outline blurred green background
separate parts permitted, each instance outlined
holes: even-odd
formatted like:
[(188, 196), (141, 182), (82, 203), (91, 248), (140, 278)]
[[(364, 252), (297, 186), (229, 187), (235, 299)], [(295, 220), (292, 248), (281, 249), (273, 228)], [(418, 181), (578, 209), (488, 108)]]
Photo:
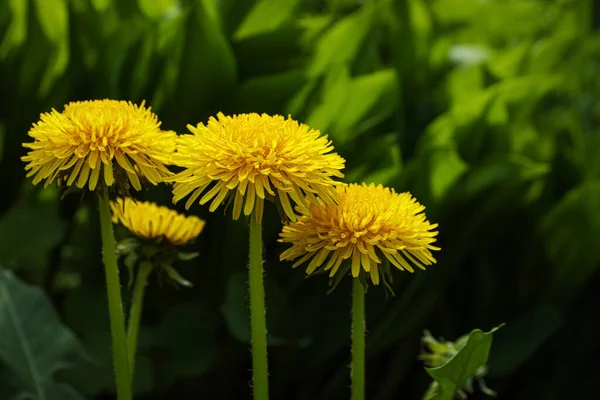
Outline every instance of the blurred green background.
[[(395, 274), (395, 298), (374, 287), (367, 295), (367, 399), (420, 399), (430, 381), (417, 358), (423, 328), (451, 340), (475, 328), (487, 330), (505, 321), (507, 325), (495, 335), (486, 382), (503, 399), (538, 399), (595, 398), (600, 391), (599, 351), (600, 231), (600, 38), (597, 29), (599, 2), (583, 0), (0, 0), (0, 266), (45, 292), (62, 323), (74, 333), (81, 346), (60, 326), (61, 335), (49, 333), (44, 324), (31, 326), (45, 306), (38, 290), (13, 305), (28, 332), (39, 336), (41, 349), (53, 349), (60, 337), (68, 336), (68, 365), (53, 377), (88, 399), (114, 399), (106, 298), (95, 197), (75, 192), (60, 200), (57, 188), (34, 187), (25, 179), (22, 142), (41, 113), (75, 100), (110, 98), (149, 103), (166, 128), (186, 134), (186, 124), (203, 122), (216, 113), (262, 112), (288, 114), (328, 134), (347, 163), (346, 180), (382, 183), (413, 194), (426, 206), (429, 220), (440, 223), (438, 264), (424, 272)], [(182, 275), (194, 283), (194, 289), (174, 288), (151, 277), (142, 324), (135, 393), (139, 399), (244, 399), (250, 395), (249, 321), (246, 303), (247, 226), (196, 205), (189, 211), (207, 220), (206, 229), (189, 251), (200, 251), (200, 258), (176, 266)], [(265, 254), (272, 399), (348, 399), (350, 280), (328, 295), (326, 278), (305, 279), (303, 272), (277, 260), (283, 247), (275, 241), (281, 226), (274, 206), (266, 207)], [(20, 393), (27, 385), (19, 359), (9, 355), (11, 333), (0, 312), (0, 393)], [(140, 198), (171, 205), (169, 189), (163, 185), (135, 194)], [(51, 364), (46, 371), (50, 381), (56, 366)]]

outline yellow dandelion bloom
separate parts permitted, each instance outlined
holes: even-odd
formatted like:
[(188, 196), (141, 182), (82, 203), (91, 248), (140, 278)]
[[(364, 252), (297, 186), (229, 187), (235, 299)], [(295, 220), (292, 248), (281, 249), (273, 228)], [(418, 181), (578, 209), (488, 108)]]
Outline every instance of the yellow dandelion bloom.
[(201, 232), (206, 222), (195, 216), (186, 216), (166, 207), (150, 202), (140, 202), (130, 198), (117, 198), (111, 205), (114, 223), (120, 223), (136, 236), (141, 238), (154, 240), (158, 243), (165, 239), (173, 245), (182, 245), (189, 242), (197, 237)]
[(31, 143), (23, 143), (24, 147), (32, 149), (21, 159), (28, 163), (25, 168), (28, 172), (27, 177), (35, 176), (32, 183), (36, 184), (45, 179), (45, 187), (58, 178), (69, 186), (74, 184), (81, 189), (88, 183), (89, 190), (95, 190), (100, 179), (107, 187), (119, 182), (121, 176), (127, 181), (126, 175), (135, 189), (141, 190), (140, 176), (156, 185), (171, 173), (165, 166), (175, 148), (176, 133), (169, 131), (162, 131), (157, 116), (144, 107), (144, 102), (139, 107), (130, 102), (111, 100), (93, 100), (95, 101), (72, 102), (65, 106), (64, 111), (60, 113), (53, 109), (50, 113), (41, 114), (40, 121), (33, 125), (28, 134), (35, 140)]
[[(311, 205), (309, 213), (302, 213), (298, 220), (283, 227), (279, 241), (292, 244), (280, 256), (281, 260), (298, 260), (293, 264), (293, 268), (310, 260), (306, 271), (309, 275), (317, 271), (329, 271), (329, 276), (333, 278), (337, 274), (346, 274), (349, 269), (354, 278), (366, 273), (375, 285), (379, 284), (382, 259), (387, 260), (398, 269), (413, 272), (413, 265), (422, 269), (436, 262), (431, 252), (440, 248), (433, 246), (438, 232), (433, 230), (438, 226), (429, 222), (423, 212), (425, 207), (420, 204), (408, 193), (397, 193), (393, 190), (379, 185), (351, 184), (337, 187), (337, 201), (330, 204)], [(352, 259), (341, 268), (343, 262), (348, 259)]]
[(307, 202), (316, 201), (316, 194), (328, 203), (335, 193), (335, 183), (332, 177), (343, 177), (344, 160), (336, 153), (331, 153), (333, 147), (327, 137), (315, 130), (288, 117), (251, 114), (228, 116), (219, 113), (216, 118), (210, 118), (206, 125), (188, 126), (193, 135), (183, 135), (178, 138), (177, 152), (173, 155), (173, 163), (186, 169), (174, 176), (173, 202), (177, 202), (190, 194), (185, 207), (189, 208), (200, 196), (199, 204), (204, 204), (212, 200), (210, 207), (211, 213), (231, 194), (233, 198), (233, 218), (238, 219), (242, 211), (246, 216), (255, 211), (257, 222), (262, 220), (264, 202), (265, 198), (277, 198), (289, 219), (295, 218), (290, 199), (304, 208), (308, 206)]

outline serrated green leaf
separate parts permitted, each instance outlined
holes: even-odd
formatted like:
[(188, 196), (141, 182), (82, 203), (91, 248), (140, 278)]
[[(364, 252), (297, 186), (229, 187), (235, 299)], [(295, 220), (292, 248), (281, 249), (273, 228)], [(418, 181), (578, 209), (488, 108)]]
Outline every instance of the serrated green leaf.
[(0, 361), (19, 377), (24, 397), (39, 400), (68, 399), (84, 399), (72, 389), (54, 380), (55, 372), (69, 366), (66, 360), (69, 355), (79, 354), (83, 355), (81, 345), (71, 331), (61, 323), (47, 296), (38, 288), (24, 283), (15, 278), (11, 272), (0, 269)]
[(456, 392), (465, 386), (465, 384), (470, 377), (474, 376), (477, 370), (486, 365), (492, 342), (492, 335), (502, 326), (499, 326), (488, 332), (484, 332), (478, 329), (473, 330), (465, 339), (466, 342), (456, 355), (450, 359), (447, 363), (435, 368), (425, 368), (427, 372), (439, 385), (437, 393), (430, 393), (426, 400), (453, 400)]

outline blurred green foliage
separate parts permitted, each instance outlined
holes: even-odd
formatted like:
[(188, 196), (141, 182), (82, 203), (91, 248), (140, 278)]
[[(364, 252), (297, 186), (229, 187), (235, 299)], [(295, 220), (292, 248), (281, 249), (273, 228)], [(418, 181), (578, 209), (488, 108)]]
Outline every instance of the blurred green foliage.
[[(488, 330), (502, 321), (508, 324), (495, 335), (486, 382), (505, 399), (538, 399), (593, 398), (600, 390), (600, 373), (594, 355), (599, 350), (597, 313), (600, 257), (600, 103), (600, 37), (596, 31), (599, 3), (588, 0), (25, 0), (3, 0), (0, 9), (0, 263), (26, 281), (43, 287), (65, 324), (77, 335), (92, 360), (59, 376), (88, 398), (111, 398), (113, 391), (109, 346), (110, 340), (94, 198), (75, 193), (60, 200), (56, 188), (35, 188), (24, 178), (21, 143), (39, 114), (74, 100), (110, 98), (149, 102), (166, 127), (184, 134), (186, 124), (204, 121), (218, 111), (288, 113), (330, 135), (339, 153), (347, 159), (347, 181), (374, 181), (412, 192), (426, 207), (429, 219), (440, 224), (440, 261), (427, 272), (396, 274), (393, 299), (374, 289), (368, 295), (367, 391), (369, 399), (420, 398), (431, 381), (417, 360), (420, 332), (426, 327), (444, 337), (455, 337), (474, 328)], [(248, 314), (246, 308), (246, 226), (197, 206), (190, 210), (208, 221), (205, 231), (190, 251), (200, 251), (200, 258), (177, 267), (195, 287), (176, 289), (151, 280), (147, 294), (136, 372), (136, 393), (141, 399), (202, 398), (236, 399), (249, 397)], [(267, 208), (264, 235), (272, 398), (343, 399), (348, 398), (349, 288), (347, 281), (327, 297), (325, 279), (304, 279), (303, 274), (278, 261), (280, 221), (273, 207)], [(167, 186), (145, 190), (138, 197), (170, 204)]]

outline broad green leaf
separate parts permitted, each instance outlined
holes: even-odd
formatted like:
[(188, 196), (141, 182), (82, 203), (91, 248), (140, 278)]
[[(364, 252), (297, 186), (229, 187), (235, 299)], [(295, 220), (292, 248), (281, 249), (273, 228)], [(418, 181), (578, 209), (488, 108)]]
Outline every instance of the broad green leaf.
[(502, 51), (495, 53), (489, 60), (487, 67), (497, 78), (506, 79), (520, 74), (524, 66), (524, 60), (532, 46), (529, 42), (524, 42)]
[(119, 83), (122, 78), (125, 60), (128, 55), (139, 40), (143, 32), (143, 21), (139, 18), (128, 20), (128, 23), (120, 26), (107, 38), (112, 44), (108, 47), (104, 56), (104, 69), (107, 76), (107, 90), (113, 97), (117, 97), (119, 92)]
[(36, 10), (36, 14), (42, 30), (48, 39), (52, 42), (58, 44), (59, 42), (67, 40), (68, 26), (68, 9), (66, 0), (35, 0)]
[(165, 17), (167, 13), (176, 12), (177, 7), (179, 9), (178, 0), (137, 0), (138, 5), (142, 12), (147, 16), (152, 19), (159, 19)]
[(101, 12), (104, 11), (109, 8), (112, 4), (112, 0), (91, 0), (91, 2), (93, 6), (96, 10)]
[(3, 39), (0, 43), (0, 60), (5, 58), (9, 51), (14, 48), (19, 48), (25, 41), (27, 37), (28, 21), (28, 8), (29, 0), (9, 0), (7, 4), (10, 11), (10, 24), (5, 34)]
[(237, 75), (237, 67), (232, 49), (220, 26), (207, 9), (198, 5), (189, 13), (186, 24), (186, 38), (178, 68), (178, 79), (175, 90), (179, 102), (173, 102), (169, 99), (164, 100), (168, 103), (168, 108), (176, 117), (194, 124), (198, 122), (196, 119), (204, 114), (216, 97), (226, 96), (233, 88)]
[(369, 127), (390, 116), (395, 111), (397, 88), (398, 90), (396, 72), (392, 69), (385, 69), (376, 72), (355, 77), (348, 85), (348, 95), (340, 111), (335, 114), (333, 119), (335, 136), (336, 142), (339, 145), (349, 141)]
[(598, 269), (600, 257), (600, 246), (596, 243), (600, 233), (600, 181), (590, 181), (578, 185), (565, 194), (543, 219), (542, 229), (546, 242), (547, 255), (552, 264), (548, 271), (553, 277), (552, 287), (554, 295), (561, 297), (561, 301), (567, 301), (587, 280)]
[(311, 113), (307, 119), (307, 124), (312, 127), (319, 129), (326, 132), (335, 119), (337, 114), (342, 111), (342, 108), (345, 103), (347, 98), (350, 94), (349, 92), (350, 80), (348, 68), (344, 65), (337, 68), (333, 68), (327, 73), (322, 89), (321, 101)]
[(484, 332), (478, 329), (473, 330), (465, 339), (464, 346), (459, 350), (457, 354), (444, 364), (438, 367), (432, 368), (425, 368), (427, 372), (438, 384), (438, 390), (433, 393), (429, 393), (424, 399), (429, 400), (453, 400), (457, 391), (465, 386), (467, 379), (475, 375), (477, 370), (486, 365), (492, 343), (492, 335), (501, 327), (497, 327), (488, 332)]
[(298, 0), (259, 0), (247, 15), (234, 34), (235, 40), (243, 40), (255, 36), (277, 30), (281, 26), (292, 17), (298, 4)]
[(69, 44), (66, 40), (59, 42), (58, 46), (54, 50), (53, 55), (40, 83), (39, 94), (43, 97), (47, 95), (52, 87), (52, 85), (63, 73), (66, 69), (69, 59)]
[(433, 30), (433, 20), (427, 2), (423, 0), (409, 0), (408, 4), (409, 8), (411, 26), (412, 30), (417, 54), (422, 57), (426, 57), (428, 51), (430, 51), (429, 46), (430, 41)]
[(453, 69), (447, 78), (448, 88), (453, 104), (464, 102), (467, 102), (476, 93), (480, 92), (484, 87), (484, 75), (482, 65), (475, 64), (473, 65), (467, 65)]
[(542, 177), (550, 172), (550, 164), (537, 162), (519, 154), (512, 154), (504, 156), (491, 157), (484, 163), (473, 169), (470, 174), (466, 177), (464, 187), (464, 195), (467, 197), (474, 197), (490, 189), (491, 187), (505, 183), (515, 183), (534, 180)]
[(374, 21), (374, 5), (369, 1), (358, 10), (335, 23), (331, 28), (324, 33), (317, 44), (313, 62), (309, 69), (310, 76), (320, 76), (334, 66), (348, 64), (352, 62), (357, 55), (360, 47), (369, 32)]
[(132, 98), (137, 99), (140, 97), (143, 89), (148, 83), (149, 74), (150, 70), (153, 53), (155, 49), (156, 41), (155, 35), (147, 35), (142, 41), (139, 51), (139, 56), (135, 63), (134, 70), (131, 81), (131, 94)]
[(238, 95), (238, 101), (241, 108), (244, 111), (264, 112), (274, 114), (281, 111), (281, 106), (291, 99), (307, 82), (306, 73), (302, 70), (294, 70), (281, 74), (256, 77), (248, 80), (240, 87)]
[(52, 54), (41, 80), (38, 93), (43, 97), (47, 95), (56, 79), (59, 78), (66, 69), (69, 59), (69, 39), (68, 34), (69, 29), (68, 8), (66, 0), (35, 0), (36, 12), (38, 20), (43, 32), (53, 47)]
[(439, 200), (443, 198), (445, 194), (461, 177), (468, 170), (468, 165), (460, 156), (455, 148), (450, 147), (436, 149), (429, 157), (430, 169), (430, 178), (431, 192), (434, 199)]
[(67, 357), (82, 353), (81, 346), (71, 331), (63, 325), (48, 299), (41, 289), (19, 281), (12, 273), (6, 270), (0, 270), (0, 360), (19, 378), (23, 397), (37, 400), (82, 399), (72, 388), (54, 381), (54, 374), (59, 370), (71, 366), (67, 362)]

